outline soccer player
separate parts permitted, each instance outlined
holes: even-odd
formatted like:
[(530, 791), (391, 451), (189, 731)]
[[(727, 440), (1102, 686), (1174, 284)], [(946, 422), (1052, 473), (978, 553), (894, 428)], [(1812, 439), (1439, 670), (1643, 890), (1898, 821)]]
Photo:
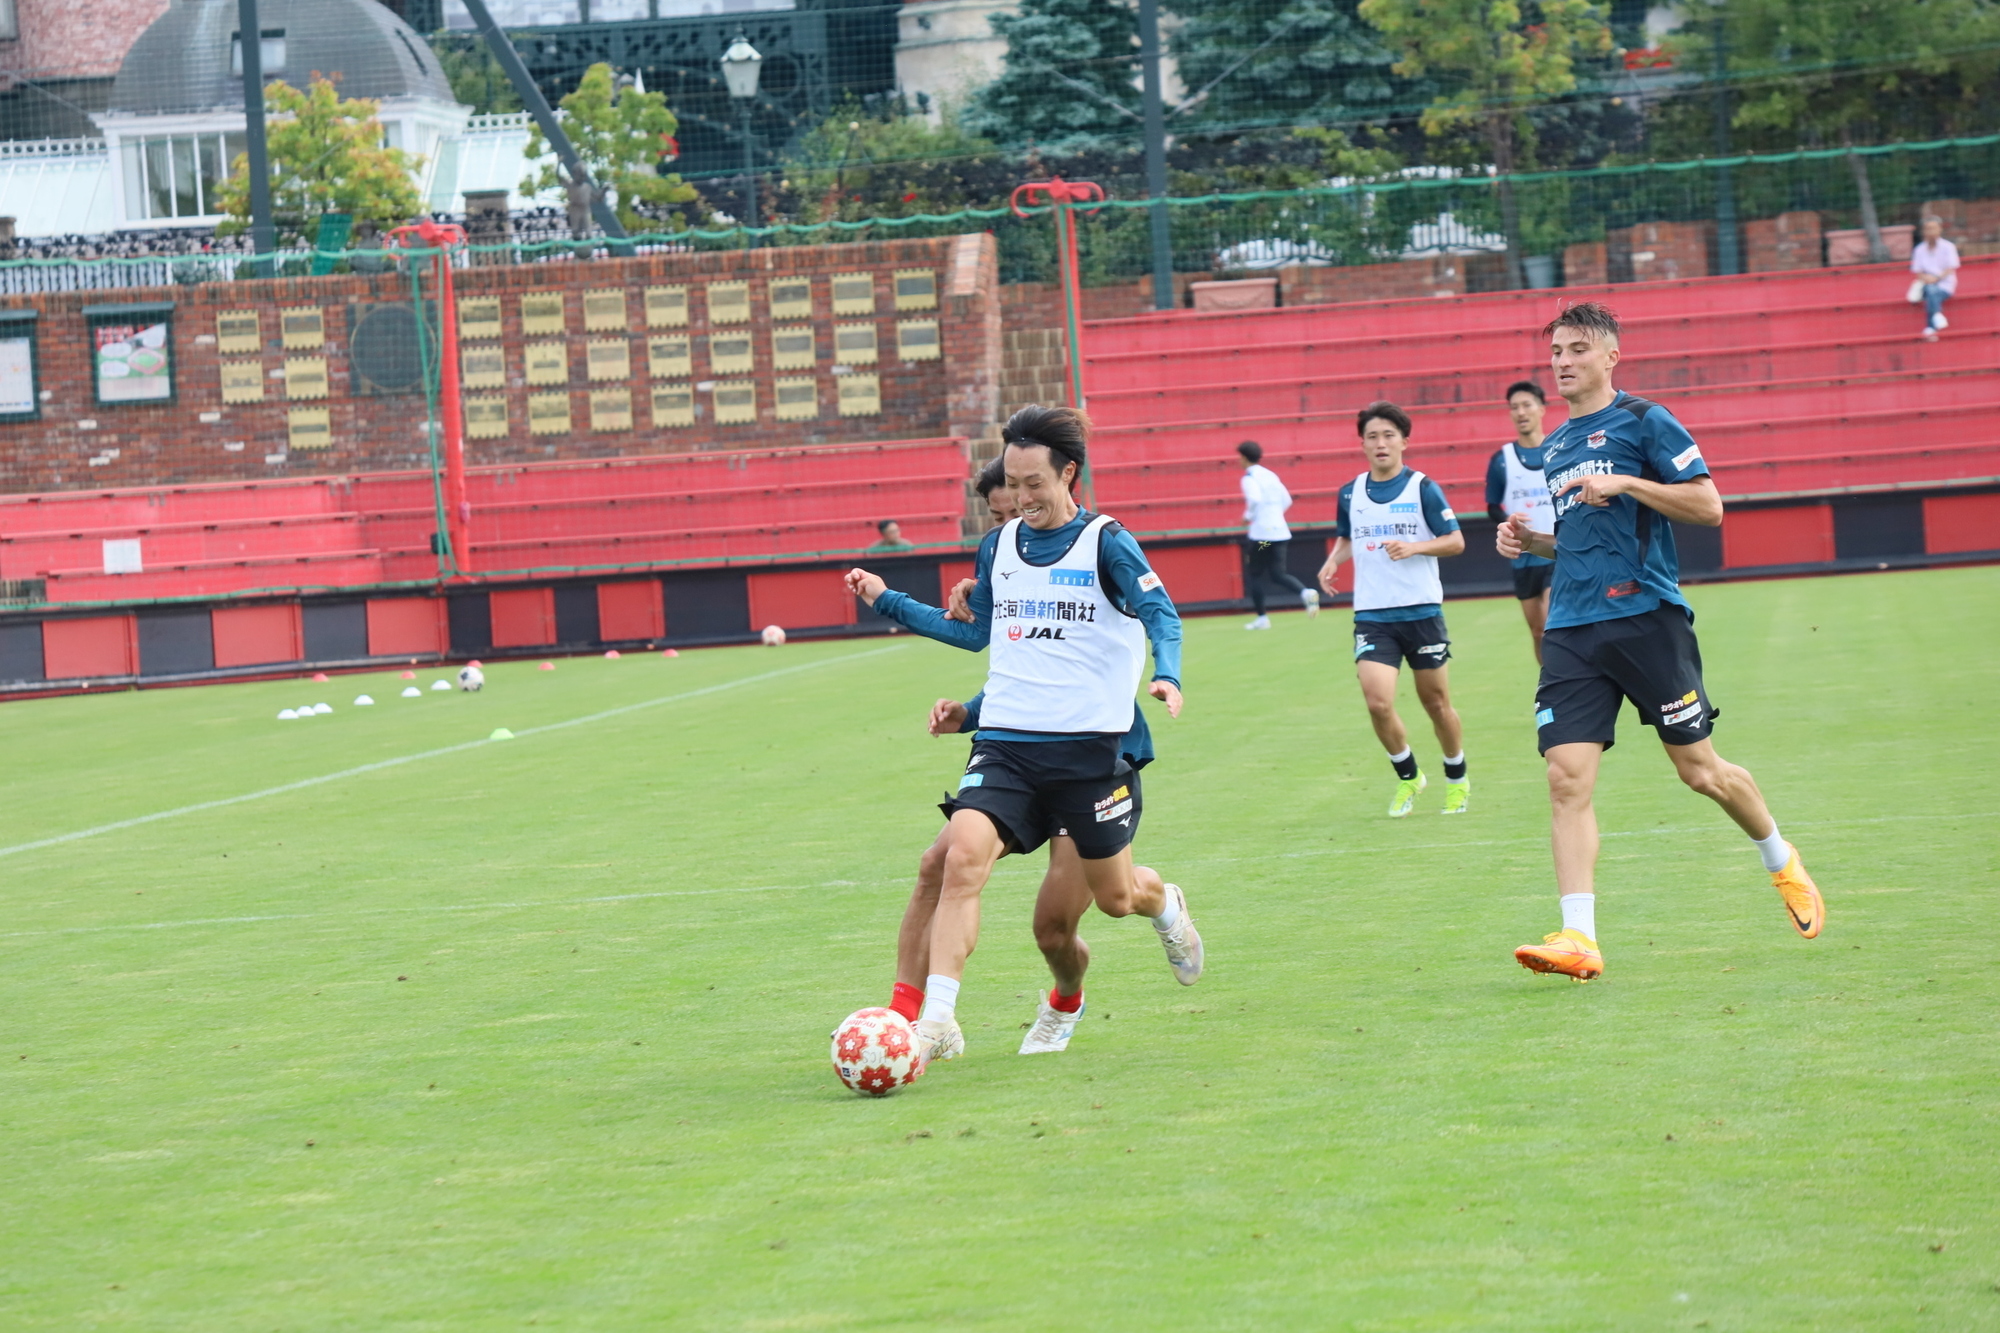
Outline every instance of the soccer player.
[[(1542, 428), (1546, 399), (1538, 384), (1524, 380), (1509, 386), (1505, 399), (1517, 439), (1495, 451), (1487, 470), (1485, 494), (1488, 515), (1498, 526), (1513, 512), (1525, 513), (1535, 530), (1553, 530), (1548, 492), (1542, 468), (1544, 432)], [(1548, 587), (1553, 561), (1525, 552), (1511, 561), (1514, 590), (1530, 632), (1538, 665), (1542, 660), (1542, 640), (1548, 609)]]
[(1245, 502), (1245, 546), (1248, 557), (1247, 581), (1255, 607), (1255, 616), (1245, 627), (1250, 630), (1267, 630), (1272, 626), (1266, 611), (1266, 580), (1277, 583), (1299, 597), (1309, 619), (1318, 615), (1320, 596), (1288, 571), (1287, 556), (1291, 534), (1284, 516), (1294, 500), (1275, 473), (1261, 465), (1263, 452), (1258, 442), (1245, 440), (1236, 447), (1244, 468), (1240, 483)]
[(1011, 492), (1006, 485), (1004, 471), (1004, 457), (996, 456), (982, 468), (975, 482), (975, 489), (987, 506), (991, 527), (997, 527), (1016, 516)]
[(1067, 828), (1079, 855), (1083, 877), (1099, 910), (1113, 917), (1142, 914), (1151, 920), (1178, 980), (1192, 985), (1203, 972), (1203, 946), (1181, 889), (1131, 859), (1130, 844), (1143, 811), (1139, 778), (1119, 753), (1121, 737), (1132, 728), (1147, 642), (1152, 644), (1155, 672), (1147, 692), (1179, 714), (1179, 616), (1135, 540), (1107, 517), (1080, 510), (1072, 493), (1087, 454), (1088, 419), (1074, 409), (1031, 406), (1017, 411), (1006, 425), (1005, 473), (1021, 516), (985, 536), (978, 553), (967, 636), (987, 641), (990, 668), (978, 736), (956, 795), (945, 804), (950, 836), (938, 906), (932, 918), (923, 1006), (917, 1027), (925, 1060), (954, 1058), (965, 1046), (954, 1012), (965, 962), (976, 942), (980, 892), (1002, 853), (1031, 850), (1057, 829)]
[(1462, 814), (1469, 808), (1469, 781), (1460, 719), (1449, 698), (1447, 665), (1450, 643), (1443, 616), (1438, 560), (1464, 551), (1464, 536), (1436, 481), (1402, 464), (1412, 422), (1395, 404), (1377, 401), (1358, 413), (1357, 428), (1370, 468), (1339, 492), (1335, 544), (1318, 575), (1322, 588), (1331, 596), (1337, 568), (1351, 557), (1355, 561), (1354, 622), (1356, 671), (1375, 731), (1399, 779), (1387, 814), (1398, 819), (1412, 813), (1416, 796), (1428, 785), (1394, 704), (1402, 664), (1409, 660), (1419, 699), (1430, 718), (1442, 753), (1448, 788), (1442, 814)]
[(1718, 526), (1724, 507), (1695, 441), (1666, 408), (1615, 389), (1611, 377), (1620, 355), (1619, 321), (1606, 306), (1588, 301), (1568, 308), (1545, 328), (1558, 390), (1569, 404), (1569, 419), (1548, 436), (1543, 457), (1556, 520), (1553, 533), (1537, 531), (1524, 511), (1513, 513), (1497, 533), (1496, 548), (1507, 559), (1528, 552), (1554, 559), (1543, 666), (1535, 702), (1539, 747), (1546, 760), (1552, 811), (1552, 845), (1563, 928), (1514, 952), (1522, 966), (1588, 981), (1604, 970), (1594, 920), (1594, 869), (1600, 840), (1591, 800), (1602, 755), (1614, 742), (1618, 708), (1628, 698), (1660, 739), (1682, 782), (1721, 806), (1754, 843), (1796, 931), (1810, 940), (1824, 928), (1825, 904), (1794, 847), (1783, 839), (1750, 772), (1719, 757), (1710, 739), (1716, 712), (1706, 696), (1692, 613), (1678, 585), (1678, 562), (1670, 521)]

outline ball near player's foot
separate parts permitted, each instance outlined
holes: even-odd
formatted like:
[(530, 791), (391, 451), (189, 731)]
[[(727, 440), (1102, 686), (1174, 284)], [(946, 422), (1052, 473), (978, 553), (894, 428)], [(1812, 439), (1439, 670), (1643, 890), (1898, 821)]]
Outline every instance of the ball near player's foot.
[(913, 1025), (903, 1015), (882, 1006), (860, 1009), (841, 1021), (832, 1034), (831, 1058), (834, 1071), (844, 1086), (863, 1096), (886, 1096), (920, 1077), (924, 1069)]

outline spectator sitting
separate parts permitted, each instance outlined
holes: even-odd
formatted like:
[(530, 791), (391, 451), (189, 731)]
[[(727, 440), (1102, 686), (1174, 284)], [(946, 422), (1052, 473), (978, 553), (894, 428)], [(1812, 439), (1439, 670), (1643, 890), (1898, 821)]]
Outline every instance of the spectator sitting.
[(1910, 269), (1921, 283), (1921, 296), (1926, 312), (1926, 322), (1921, 336), (1928, 341), (1936, 341), (1938, 331), (1948, 327), (1948, 320), (1943, 311), (1944, 302), (1955, 293), (1960, 257), (1954, 243), (1943, 238), (1943, 220), (1936, 216), (1927, 216), (1922, 219), (1922, 242), (1912, 248)]
[(890, 552), (914, 549), (914, 543), (903, 538), (898, 521), (893, 520), (881, 520), (877, 525), (881, 540), (865, 549), (870, 552)]

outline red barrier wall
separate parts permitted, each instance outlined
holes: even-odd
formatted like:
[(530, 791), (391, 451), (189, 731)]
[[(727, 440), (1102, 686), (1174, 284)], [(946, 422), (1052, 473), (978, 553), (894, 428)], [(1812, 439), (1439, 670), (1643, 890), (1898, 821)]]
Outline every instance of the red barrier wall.
[(1928, 497), (1924, 501), (1925, 548), (1928, 553), (1946, 553), (2000, 550), (2000, 492), (1970, 495)]
[(1836, 558), (1832, 507), (1825, 505), (1805, 505), (1793, 507), (1745, 510), (1728, 514), (1724, 521), (1722, 535), (1725, 568), (1802, 564), (1830, 561)]
[(751, 626), (754, 631), (773, 624), (789, 629), (856, 624), (856, 601), (844, 588), (839, 572), (832, 569), (813, 569), (791, 572), (750, 574), (747, 579)]
[(498, 648), (549, 645), (556, 641), (554, 594), (552, 587), (493, 591), (489, 597), (492, 646)]
[(1244, 596), (1240, 550), (1235, 544), (1156, 548), (1146, 551), (1151, 567), (1163, 580), (1168, 594), (1178, 604), (1236, 600)]
[(664, 638), (666, 633), (661, 585), (655, 580), (598, 584), (597, 590), (600, 640), (608, 642)]
[(242, 607), (219, 607), (211, 611), (214, 666), (221, 668), (298, 661), (304, 656), (301, 610), (296, 602)]
[(53, 619), (43, 622), (44, 675), (51, 680), (93, 677), (136, 675), (138, 662), (136, 617), (126, 615), (76, 619)]
[(368, 644), (370, 654), (376, 656), (435, 654), (447, 652), (449, 641), (446, 602), (441, 597), (373, 598), (367, 604)]

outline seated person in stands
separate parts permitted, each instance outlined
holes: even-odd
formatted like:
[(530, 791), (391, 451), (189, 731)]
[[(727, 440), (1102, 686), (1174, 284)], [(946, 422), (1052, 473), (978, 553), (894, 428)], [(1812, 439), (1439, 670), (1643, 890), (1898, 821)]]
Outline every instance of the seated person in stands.
[(1921, 336), (1928, 341), (1936, 341), (1938, 331), (1949, 326), (1943, 311), (1944, 302), (1955, 293), (1960, 258), (1954, 243), (1943, 238), (1943, 221), (1933, 214), (1922, 219), (1922, 242), (1912, 248), (1910, 270), (1921, 284), (1921, 299), (1925, 307), (1926, 321)]
[(898, 521), (893, 520), (881, 520), (877, 525), (880, 538), (877, 543), (865, 549), (870, 552), (884, 552), (914, 549), (914, 544), (903, 538)]

